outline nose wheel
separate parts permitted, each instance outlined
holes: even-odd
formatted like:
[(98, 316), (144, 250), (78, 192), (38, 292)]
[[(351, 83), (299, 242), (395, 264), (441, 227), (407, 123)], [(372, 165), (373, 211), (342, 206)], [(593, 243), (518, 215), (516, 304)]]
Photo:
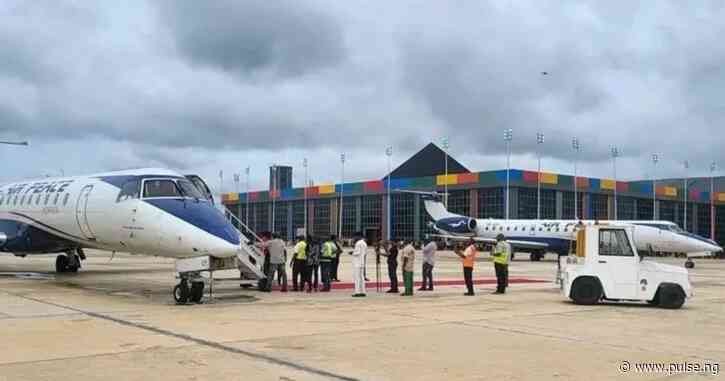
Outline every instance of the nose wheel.
[(173, 294), (175, 302), (180, 305), (190, 303), (188, 302), (197, 303), (201, 303), (204, 293), (204, 288), (205, 286), (203, 281), (189, 281), (186, 279), (182, 279), (179, 284), (176, 285), (173, 290)]
[(695, 266), (694, 260), (693, 262), (689, 257), (685, 263), (685, 268), (689, 269), (693, 269)]
[(78, 254), (70, 253), (59, 255), (56, 258), (55, 268), (56, 273), (76, 273), (80, 269), (81, 265), (81, 258)]

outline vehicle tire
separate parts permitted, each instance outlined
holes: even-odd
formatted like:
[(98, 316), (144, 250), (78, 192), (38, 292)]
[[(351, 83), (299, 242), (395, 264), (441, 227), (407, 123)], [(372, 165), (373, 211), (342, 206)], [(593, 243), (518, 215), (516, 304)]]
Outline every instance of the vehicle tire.
[(580, 278), (575, 281), (572, 287), (571, 294), (571, 298), (575, 304), (584, 305), (592, 305), (597, 304), (602, 297), (602, 289), (600, 283), (595, 278), (585, 277), (584, 278)]
[(199, 303), (202, 301), (204, 290), (204, 283), (202, 282), (193, 282), (191, 287), (190, 298), (191, 302), (195, 303)]
[(56, 273), (64, 273), (68, 271), (68, 258), (64, 255), (57, 255), (56, 260), (55, 267)]
[(174, 299), (177, 304), (186, 304), (189, 299), (190, 291), (186, 281), (182, 281), (182, 282), (175, 286), (173, 290)]
[(679, 309), (684, 303), (686, 298), (684, 293), (680, 287), (676, 285), (670, 284), (660, 286), (658, 293), (659, 297), (659, 305), (661, 308), (672, 309)]
[(685, 268), (689, 269), (693, 269), (695, 266), (695, 265), (694, 261), (689, 260), (685, 262)]

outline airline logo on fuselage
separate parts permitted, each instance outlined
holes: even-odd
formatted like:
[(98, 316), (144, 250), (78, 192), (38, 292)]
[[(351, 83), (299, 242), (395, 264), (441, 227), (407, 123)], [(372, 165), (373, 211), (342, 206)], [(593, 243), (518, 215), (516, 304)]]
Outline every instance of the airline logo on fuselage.
[(50, 193), (63, 193), (75, 180), (62, 180), (60, 181), (40, 182), (15, 184), (8, 187), (6, 193), (8, 196), (33, 194)]

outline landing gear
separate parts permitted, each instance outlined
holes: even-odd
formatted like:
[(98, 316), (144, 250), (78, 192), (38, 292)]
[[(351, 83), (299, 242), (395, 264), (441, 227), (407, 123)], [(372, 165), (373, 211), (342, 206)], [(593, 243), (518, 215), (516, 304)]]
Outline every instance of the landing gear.
[(204, 293), (205, 283), (201, 280), (193, 280), (200, 278), (186, 274), (182, 274), (182, 278), (179, 284), (176, 285), (173, 290), (173, 294), (175, 302), (180, 305), (190, 302), (195, 303), (201, 303), (203, 298)]
[(695, 266), (694, 260), (693, 262), (691, 258), (688, 258), (685, 263), (685, 268), (689, 269), (693, 269)]
[(546, 253), (539, 251), (535, 251), (530, 253), (530, 260), (533, 262), (541, 261)]
[[(56, 257), (55, 269), (57, 273), (68, 273), (66, 272), (76, 273), (81, 267), (81, 259), (86, 257), (84, 254), (82, 258), (80, 255), (70, 252), (60, 255)], [(82, 254), (82, 249), (78, 251)]]

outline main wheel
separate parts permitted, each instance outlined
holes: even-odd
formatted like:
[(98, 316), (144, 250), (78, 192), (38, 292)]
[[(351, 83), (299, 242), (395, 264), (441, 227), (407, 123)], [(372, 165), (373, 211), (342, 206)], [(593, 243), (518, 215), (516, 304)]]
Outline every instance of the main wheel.
[(67, 257), (64, 255), (58, 255), (56, 258), (55, 269), (57, 273), (64, 273), (68, 271), (68, 265), (69, 261)]
[(685, 268), (690, 269), (691, 269), (695, 267), (695, 265), (694, 261), (690, 260), (687, 260), (685, 263)]
[(601, 286), (597, 280), (593, 278), (580, 278), (575, 281), (572, 287), (571, 294), (571, 298), (576, 304), (585, 305), (593, 305), (599, 302), (602, 297), (602, 290)]
[(659, 306), (663, 308), (670, 309), (679, 309), (684, 303), (686, 298), (684, 293), (680, 287), (676, 285), (662, 285), (659, 291)]
[(204, 292), (204, 283), (202, 282), (192, 282), (190, 297), (191, 302), (196, 303), (200, 303), (202, 300)]
[(187, 282), (183, 279), (179, 284), (174, 287), (173, 291), (174, 299), (177, 304), (185, 304), (189, 301), (190, 291)]

